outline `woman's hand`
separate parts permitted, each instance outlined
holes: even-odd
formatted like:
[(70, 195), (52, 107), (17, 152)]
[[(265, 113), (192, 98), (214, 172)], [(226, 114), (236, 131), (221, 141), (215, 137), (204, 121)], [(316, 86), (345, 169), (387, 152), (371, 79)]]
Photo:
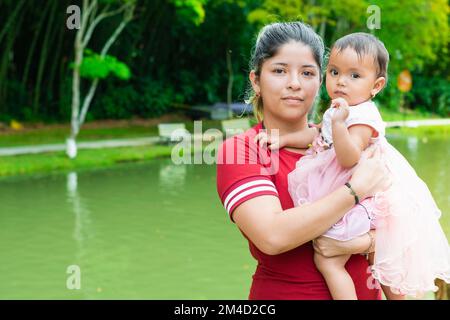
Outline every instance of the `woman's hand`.
[(372, 237), (370, 237), (366, 234), (347, 241), (341, 241), (330, 238), (329, 237), (321, 236), (317, 238), (312, 241), (314, 250), (323, 256), (327, 257), (331, 257), (339, 255), (353, 254), (357, 254), (364, 253), (367, 251), (372, 252), (374, 251), (373, 244), (371, 239), (377, 235), (375, 229), (370, 231)]
[(325, 257), (332, 257), (334, 256), (348, 254), (348, 249), (346, 246), (348, 241), (340, 241), (330, 238), (324, 236), (320, 236), (312, 241), (313, 247), (315, 251)]
[(356, 166), (350, 181), (349, 181), (359, 198), (361, 200), (374, 195), (379, 192), (385, 191), (391, 186), (392, 182), (389, 172), (381, 157), (380, 147), (376, 145), (371, 145), (365, 152)]

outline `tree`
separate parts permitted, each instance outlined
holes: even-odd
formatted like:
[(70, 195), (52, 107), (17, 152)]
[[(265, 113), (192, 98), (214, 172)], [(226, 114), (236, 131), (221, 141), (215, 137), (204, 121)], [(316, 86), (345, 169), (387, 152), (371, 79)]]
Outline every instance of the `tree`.
[[(323, 37), (326, 47), (331, 47), (337, 39), (347, 34), (355, 32), (365, 32), (373, 34), (383, 41), (390, 55), (389, 74), (391, 79), (395, 79), (402, 70), (407, 69), (413, 72), (423, 72), (424, 66), (432, 66), (440, 72), (445, 71), (445, 67), (448, 62), (448, 54), (449, 28), (448, 19), (449, 7), (446, 0), (425, 1), (421, 0), (400, 1), (380, 0), (367, 1), (363, 0), (344, 0), (340, 1), (326, 0), (262, 0), (262, 5), (248, 14), (248, 21), (259, 26), (270, 22), (300, 20), (308, 23)], [(388, 82), (388, 86), (380, 98), (392, 108), (398, 109), (400, 94), (394, 80)], [(370, 30), (367, 26), (367, 21), (370, 15), (367, 10), (371, 6), (378, 7), (380, 14), (380, 28)]]
[[(83, 0), (81, 19), (79, 27), (76, 34), (74, 45), (74, 54), (72, 92), (71, 115), (71, 132), (67, 142), (67, 148), (66, 153), (71, 158), (75, 158), (77, 154), (76, 138), (84, 121), (90, 105), (96, 91), (99, 80), (104, 78), (111, 74), (115, 75), (123, 79), (127, 79), (131, 76), (128, 67), (113, 57), (106, 54), (117, 39), (127, 24), (132, 20), (136, 4), (136, 0)], [(85, 51), (98, 24), (105, 19), (119, 14), (123, 16), (120, 23), (104, 44), (99, 55), (90, 50)], [(91, 84), (81, 106), (81, 76), (87, 78), (91, 78)]]

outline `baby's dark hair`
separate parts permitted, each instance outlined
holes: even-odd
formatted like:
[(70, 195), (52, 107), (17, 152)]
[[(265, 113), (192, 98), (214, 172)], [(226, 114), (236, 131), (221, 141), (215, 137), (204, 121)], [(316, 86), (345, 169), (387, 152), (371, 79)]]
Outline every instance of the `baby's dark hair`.
[(332, 48), (341, 51), (349, 47), (354, 50), (360, 58), (364, 55), (368, 55), (373, 56), (377, 72), (377, 77), (384, 77), (387, 83), (388, 76), (387, 71), (389, 60), (389, 55), (383, 43), (376, 37), (367, 33), (360, 32), (347, 35), (337, 40), (334, 44)]

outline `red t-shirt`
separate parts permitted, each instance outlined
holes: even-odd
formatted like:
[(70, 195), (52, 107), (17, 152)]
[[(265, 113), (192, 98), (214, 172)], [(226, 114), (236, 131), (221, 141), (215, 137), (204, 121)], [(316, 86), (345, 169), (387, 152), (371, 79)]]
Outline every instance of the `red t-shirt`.
[[(288, 191), (287, 176), (294, 168), (301, 155), (284, 149), (272, 153), (265, 149), (261, 149), (254, 143), (253, 138), (262, 127), (261, 123), (244, 133), (228, 139), (220, 146), (217, 156), (217, 188), (220, 198), (232, 221), (233, 212), (239, 205), (248, 200), (263, 195), (272, 195), (279, 198), (283, 210), (294, 207)], [(261, 251), (243, 234), (249, 242), (249, 247), (252, 255), (258, 262), (249, 295), (249, 299), (332, 299), (323, 277), (316, 268), (313, 259), (313, 248), (311, 242), (306, 243), (296, 248), (278, 255), (267, 255)], [(345, 265), (355, 284), (358, 299), (381, 299), (381, 292), (377, 284), (370, 274), (367, 260), (361, 255), (353, 255)]]

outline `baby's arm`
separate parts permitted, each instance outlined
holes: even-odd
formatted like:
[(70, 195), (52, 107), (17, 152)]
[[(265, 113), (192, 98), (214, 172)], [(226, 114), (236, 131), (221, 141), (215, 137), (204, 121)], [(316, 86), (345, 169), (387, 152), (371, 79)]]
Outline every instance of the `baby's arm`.
[(332, 120), (332, 131), (333, 143), (335, 150), (337, 159), (340, 165), (345, 168), (351, 168), (359, 161), (362, 151), (368, 146), (374, 130), (369, 126), (357, 124), (347, 128), (345, 121), (349, 112), (347, 102), (341, 98), (334, 104), (339, 108), (335, 113)]
[(283, 135), (279, 135), (273, 134), (268, 135), (266, 132), (262, 132), (258, 133), (255, 137), (255, 142), (257, 142), (261, 145), (268, 144), (269, 149), (274, 150), (281, 148), (286, 146), (296, 148), (307, 148), (313, 141), (315, 137), (319, 132), (318, 129), (313, 127), (314, 128), (306, 128), (303, 130)]
[(315, 137), (319, 132), (317, 128), (308, 128), (303, 131), (300, 131), (287, 134), (283, 136), (280, 136), (280, 147), (286, 146), (290, 147), (299, 148), (308, 148), (308, 147), (313, 141)]

